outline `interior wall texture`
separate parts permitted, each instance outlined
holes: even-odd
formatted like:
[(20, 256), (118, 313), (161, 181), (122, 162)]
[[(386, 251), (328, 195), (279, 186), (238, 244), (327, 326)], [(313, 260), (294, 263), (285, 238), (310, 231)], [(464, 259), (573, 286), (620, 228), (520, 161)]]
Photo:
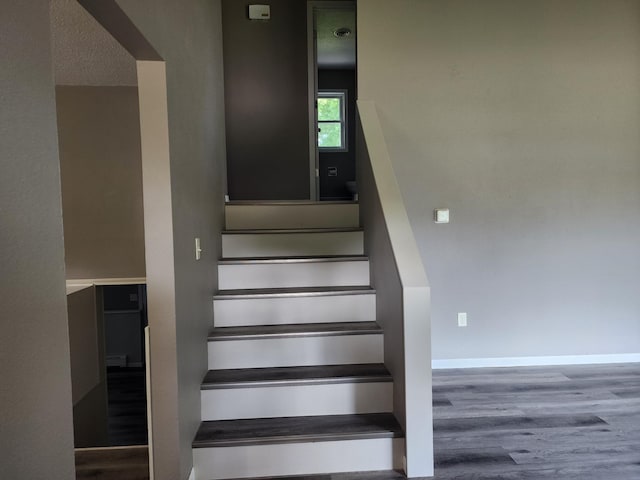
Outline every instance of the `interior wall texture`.
[[(170, 151), (171, 195), (173, 246), (174, 285), (166, 285), (168, 291), (175, 292), (175, 321), (154, 326), (150, 317), (152, 387), (155, 417), (163, 421), (154, 422), (154, 471), (156, 480), (187, 479), (192, 465), (191, 444), (200, 421), (200, 383), (207, 369), (207, 333), (212, 324), (211, 294), (217, 289), (217, 260), (221, 254), (220, 242), (226, 181), (225, 164), (225, 139), (221, 11), (220, 0), (190, 0), (178, 2), (171, 0), (117, 0), (118, 4), (166, 62), (167, 101)], [(193, 240), (200, 237), (203, 252), (201, 261), (195, 261)]]
[(4, 382), (0, 392), (0, 478), (58, 479), (74, 480), (73, 433), (70, 366), (66, 304), (61, 194), (56, 125), (55, 100), (51, 53), (48, 0), (26, 2), (0, 2), (0, 150), (0, 302), (2, 309), (0, 320), (0, 373)]
[[(408, 0), (394, 1), (372, 0), (358, 3), (358, 62), (359, 98), (376, 102), (384, 134), (432, 286), (433, 359), (640, 353), (640, 160), (640, 2), (633, 0), (485, 0)], [(433, 208), (451, 208), (451, 224), (433, 224)], [(457, 328), (457, 312), (468, 312), (469, 327)]]
[(228, 189), (231, 200), (256, 200), (309, 199), (309, 137), (307, 67), (307, 21), (306, 2), (295, 0), (270, 0), (271, 19), (267, 21), (248, 20), (248, 3), (235, 0), (223, 0), (223, 23), (228, 179)]
[(57, 86), (56, 95), (64, 219), (66, 275), (68, 279), (145, 277), (145, 267), (140, 130), (137, 87), (123, 87)]

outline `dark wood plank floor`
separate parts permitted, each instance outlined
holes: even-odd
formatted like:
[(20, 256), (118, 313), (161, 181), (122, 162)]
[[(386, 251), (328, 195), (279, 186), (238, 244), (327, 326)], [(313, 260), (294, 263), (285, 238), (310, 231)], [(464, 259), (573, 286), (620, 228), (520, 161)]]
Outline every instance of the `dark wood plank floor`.
[(76, 480), (149, 480), (149, 463), (148, 446), (131, 446), (129, 447), (118, 447), (75, 449)]
[(108, 392), (108, 433), (110, 446), (120, 446), (143, 445), (147, 444), (146, 390), (145, 373), (144, 368), (124, 368), (110, 367), (107, 372)]
[[(640, 480), (640, 364), (617, 364), (613, 365), (448, 370), (434, 371), (434, 434), (436, 467), (435, 480)], [(311, 476), (305, 480), (399, 480), (405, 477), (396, 472), (361, 473)]]

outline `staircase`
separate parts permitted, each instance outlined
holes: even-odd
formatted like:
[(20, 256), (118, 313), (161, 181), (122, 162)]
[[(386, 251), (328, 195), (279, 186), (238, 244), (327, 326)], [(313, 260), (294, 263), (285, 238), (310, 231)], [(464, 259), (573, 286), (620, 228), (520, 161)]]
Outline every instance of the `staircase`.
[(359, 226), (358, 204), (352, 202), (318, 203), (307, 202), (243, 203), (239, 202), (226, 205), (226, 230), (222, 236), (222, 259), (219, 264), (219, 291), (214, 298), (214, 326), (209, 335), (208, 372), (201, 386), (202, 422), (193, 444), (195, 479), (206, 480), (388, 470), (401, 467), (404, 444), (403, 434), (393, 415), (393, 385), (391, 376), (383, 364), (383, 332), (376, 322), (376, 292), (370, 287), (369, 261), (363, 254), (363, 233)]

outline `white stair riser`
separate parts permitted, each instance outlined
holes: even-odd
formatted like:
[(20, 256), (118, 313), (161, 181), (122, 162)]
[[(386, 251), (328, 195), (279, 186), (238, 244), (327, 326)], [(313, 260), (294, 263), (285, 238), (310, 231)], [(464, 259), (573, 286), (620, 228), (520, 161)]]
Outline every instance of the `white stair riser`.
[(229, 478), (241, 478), (298, 475), (401, 469), (404, 446), (403, 439), (383, 438), (385, 439), (373, 439), (294, 443), (208, 448), (195, 448), (193, 455), (196, 480), (215, 480)]
[(210, 341), (208, 345), (208, 368), (212, 370), (219, 369), (246, 368), (262, 368), (294, 366), (330, 365), (368, 363), (383, 363), (383, 336), (379, 334), (360, 334), (352, 335), (313, 336), (239, 340)]
[(225, 205), (225, 227), (230, 230), (251, 229), (343, 228), (359, 227), (359, 208), (357, 204), (328, 204), (256, 205)]
[(359, 230), (349, 232), (273, 233), (222, 234), (222, 256), (226, 258), (257, 257), (317, 256), (330, 255), (363, 255), (363, 233)]
[(371, 321), (376, 319), (376, 301), (375, 294), (358, 294), (356, 295), (336, 295), (254, 298), (221, 299), (213, 301), (214, 317), (214, 323), (215, 327), (234, 326), (271, 325), (297, 323), (322, 323), (348, 321)]
[(201, 391), (202, 421), (246, 418), (263, 418), (320, 415), (330, 415), (390, 412), (393, 406), (393, 384), (389, 382), (372, 382), (370, 383), (350, 383), (299, 385), (214, 389)]
[(332, 261), (329, 262), (275, 263), (232, 264), (223, 264), (218, 266), (219, 282), (219, 289), (225, 289), (273, 288), (292, 287), (339, 286), (370, 285), (369, 261)]

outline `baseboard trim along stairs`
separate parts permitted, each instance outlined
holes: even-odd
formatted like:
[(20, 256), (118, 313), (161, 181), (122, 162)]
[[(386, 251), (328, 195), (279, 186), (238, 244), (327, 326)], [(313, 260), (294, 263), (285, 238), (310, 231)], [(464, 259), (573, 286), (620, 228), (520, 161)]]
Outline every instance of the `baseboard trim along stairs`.
[(222, 234), (222, 258), (218, 266), (219, 290), (213, 297), (214, 323), (208, 338), (208, 372), (201, 385), (201, 424), (193, 443), (194, 475), (197, 480), (233, 479), (402, 469), (404, 435), (393, 414), (393, 379), (384, 364), (384, 334), (376, 319), (376, 292), (370, 285), (369, 260), (364, 254), (363, 232), (359, 225), (358, 204), (351, 202), (235, 202), (226, 205), (226, 230)]

